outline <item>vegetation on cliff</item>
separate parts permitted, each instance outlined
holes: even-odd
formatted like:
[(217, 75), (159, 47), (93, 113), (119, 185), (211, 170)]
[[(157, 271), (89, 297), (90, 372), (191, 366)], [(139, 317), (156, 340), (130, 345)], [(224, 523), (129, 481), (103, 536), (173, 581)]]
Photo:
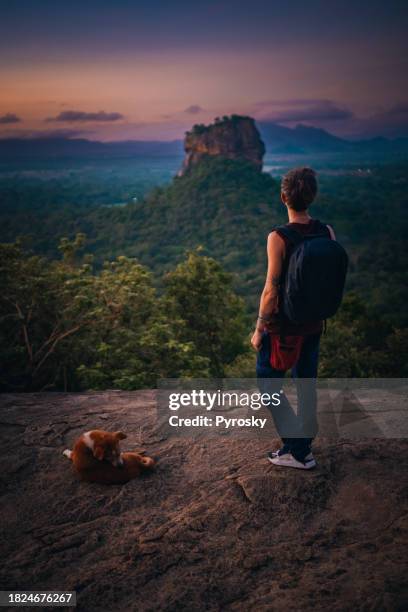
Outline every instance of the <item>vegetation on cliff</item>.
[(241, 120), (252, 120), (252, 117), (241, 115), (233, 114), (229, 116), (225, 114), (222, 118), (216, 117), (213, 124), (194, 124), (191, 130), (186, 132), (186, 136), (202, 134), (206, 132), (210, 132), (213, 126), (213, 125), (222, 126), (226, 126), (230, 124), (234, 125), (238, 125)]

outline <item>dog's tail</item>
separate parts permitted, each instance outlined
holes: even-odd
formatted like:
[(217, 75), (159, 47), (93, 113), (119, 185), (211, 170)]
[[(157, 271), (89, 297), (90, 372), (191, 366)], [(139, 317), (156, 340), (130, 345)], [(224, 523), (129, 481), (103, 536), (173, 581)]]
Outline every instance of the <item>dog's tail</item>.
[(72, 451), (68, 449), (65, 449), (62, 454), (68, 458), (69, 459), (73, 458), (72, 457)]
[(144, 468), (145, 469), (152, 469), (155, 467), (155, 463), (156, 463), (154, 459), (150, 457), (143, 456), (141, 461)]

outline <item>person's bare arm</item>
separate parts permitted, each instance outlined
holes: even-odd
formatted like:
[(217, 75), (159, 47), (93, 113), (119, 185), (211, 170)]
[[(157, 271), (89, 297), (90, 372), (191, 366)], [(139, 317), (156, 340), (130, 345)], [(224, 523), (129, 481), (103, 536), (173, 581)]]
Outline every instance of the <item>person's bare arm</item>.
[(285, 244), (283, 240), (277, 232), (272, 232), (268, 237), (267, 247), (268, 267), (265, 285), (261, 295), (259, 313), (257, 321), (256, 328), (251, 340), (252, 346), (258, 351), (260, 347), (262, 334), (268, 323), (278, 311), (278, 300), (280, 280), (282, 271), (282, 264), (285, 253)]

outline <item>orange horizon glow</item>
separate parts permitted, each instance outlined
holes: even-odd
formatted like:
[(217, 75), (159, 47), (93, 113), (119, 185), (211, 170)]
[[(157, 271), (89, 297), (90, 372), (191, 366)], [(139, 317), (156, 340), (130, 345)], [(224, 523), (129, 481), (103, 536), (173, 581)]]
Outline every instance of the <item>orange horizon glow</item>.
[[(378, 35), (364, 38), (357, 31), (342, 35), (339, 31), (332, 38), (321, 28), (317, 36), (283, 36), (274, 21), (275, 32), (261, 31), (261, 21), (255, 15), (248, 40), (240, 33), (245, 26), (246, 15), (237, 13), (236, 33), (231, 27), (231, 3), (222, 3), (219, 7), (210, 2), (209, 7), (220, 22), (220, 32), (233, 40), (215, 39), (204, 31), (197, 31), (197, 41), (184, 40), (186, 16), (177, 9), (168, 24), (156, 21), (154, 13), (145, 6), (139, 10), (157, 38), (153, 45), (143, 29), (129, 40), (129, 29), (114, 31), (104, 21), (104, 31), (93, 28), (92, 23), (80, 32), (74, 29), (75, 37), (58, 40), (57, 32), (65, 23), (48, 25), (40, 20), (38, 27), (45, 31), (44, 40), (33, 36), (26, 56), (11, 52), (11, 42), (3, 41), (4, 52), (0, 57), (0, 137), (37, 134), (59, 130), (81, 134), (88, 138), (101, 140), (144, 139), (170, 140), (184, 137), (182, 133), (194, 123), (212, 121), (215, 116), (234, 113), (249, 114), (259, 120), (277, 122), (290, 126), (300, 122), (324, 128), (338, 135), (397, 132), (400, 126), (408, 125), (408, 103), (402, 81), (408, 79), (401, 40), (385, 31), (380, 40)], [(112, 121), (49, 121), (66, 110), (88, 113), (120, 113), (124, 119)], [(285, 121), (285, 110), (298, 107), (300, 120), (296, 121), (296, 113), (292, 112), (290, 121)], [(121, 18), (120, 12), (101, 0), (100, 6)], [(137, 31), (138, 8), (126, 2), (126, 9), (133, 12)], [(339, 109), (337, 115), (324, 114), (328, 106)], [(166, 37), (178, 29), (181, 36), (168, 41)], [(269, 10), (270, 4), (255, 0), (255, 4)], [(208, 15), (201, 12), (201, 19), (214, 20), (210, 10)], [(307, 108), (314, 104), (316, 113), (304, 112)], [(11, 121), (9, 115), (15, 115), (20, 121)]]

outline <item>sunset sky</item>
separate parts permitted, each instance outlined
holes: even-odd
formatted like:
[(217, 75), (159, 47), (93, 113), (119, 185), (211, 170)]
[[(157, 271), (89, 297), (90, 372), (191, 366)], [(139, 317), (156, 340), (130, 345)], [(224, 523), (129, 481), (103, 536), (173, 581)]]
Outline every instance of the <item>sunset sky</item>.
[(408, 136), (408, 59), (407, 54), (408, 2), (392, 0), (308, 0), (216, 0), (165, 0), (0, 0), (0, 136), (59, 134), (104, 140), (180, 138), (193, 123), (210, 121), (216, 116), (234, 112), (291, 126), (301, 123), (325, 128), (338, 135), (349, 137), (390, 136)]

